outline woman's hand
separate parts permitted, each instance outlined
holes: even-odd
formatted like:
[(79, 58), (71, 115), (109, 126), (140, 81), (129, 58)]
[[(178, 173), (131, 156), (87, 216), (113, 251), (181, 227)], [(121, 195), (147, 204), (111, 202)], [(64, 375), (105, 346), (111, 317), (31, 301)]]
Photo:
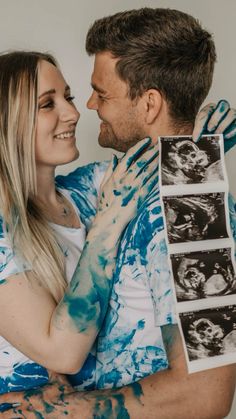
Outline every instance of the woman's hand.
[(150, 146), (151, 142), (150, 138), (145, 138), (129, 150), (119, 162), (116, 156), (114, 156), (102, 182), (97, 216), (94, 221), (94, 226), (98, 232), (102, 230), (111, 228), (110, 233), (120, 235), (122, 231), (130, 220), (134, 217), (138, 209), (142, 204), (146, 197), (158, 180), (158, 150), (157, 146)]
[(196, 117), (194, 129), (193, 134), (193, 140), (197, 142), (202, 135), (211, 134), (223, 134), (224, 138), (224, 149), (225, 153), (235, 146), (236, 142), (236, 109), (230, 108), (230, 104), (225, 100), (220, 100), (217, 104), (211, 103), (202, 108), (199, 112)]

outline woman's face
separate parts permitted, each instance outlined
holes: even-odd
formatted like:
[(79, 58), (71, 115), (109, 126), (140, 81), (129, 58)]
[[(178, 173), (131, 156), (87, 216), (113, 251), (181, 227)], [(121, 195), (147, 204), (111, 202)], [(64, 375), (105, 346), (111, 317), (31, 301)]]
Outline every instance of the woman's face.
[(76, 144), (75, 129), (80, 115), (73, 102), (69, 86), (66, 83), (60, 71), (54, 66), (46, 61), (41, 61), (39, 68), (38, 81), (38, 99), (39, 105), (37, 118), (35, 151), (37, 168), (42, 167), (55, 167), (58, 165), (69, 163), (77, 158), (79, 154)]

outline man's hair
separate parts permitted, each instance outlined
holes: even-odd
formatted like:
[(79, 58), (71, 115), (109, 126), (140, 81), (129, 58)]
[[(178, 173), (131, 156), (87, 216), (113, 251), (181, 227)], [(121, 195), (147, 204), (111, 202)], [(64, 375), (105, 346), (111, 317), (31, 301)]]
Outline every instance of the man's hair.
[(116, 70), (120, 78), (129, 84), (129, 95), (131, 99), (141, 96), (145, 91), (151, 88), (159, 90), (168, 103), (170, 115), (174, 121), (187, 122), (193, 122), (200, 106), (207, 95), (212, 82), (213, 71), (216, 58), (214, 42), (210, 33), (203, 29), (195, 18), (181, 11), (162, 8), (143, 8), (135, 10), (125, 11), (96, 20), (88, 32), (86, 42), (86, 51), (90, 55), (108, 51), (115, 57), (119, 59), (116, 65)]

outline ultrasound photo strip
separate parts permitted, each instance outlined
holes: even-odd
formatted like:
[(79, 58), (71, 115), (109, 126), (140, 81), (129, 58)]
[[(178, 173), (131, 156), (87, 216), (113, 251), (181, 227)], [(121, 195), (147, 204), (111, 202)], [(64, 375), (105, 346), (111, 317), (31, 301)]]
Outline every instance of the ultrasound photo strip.
[[(195, 144), (190, 136), (166, 137), (159, 138), (160, 150), (160, 191), (166, 238), (168, 249), (170, 268), (172, 275), (172, 286), (175, 297), (177, 316), (184, 347), (189, 373), (230, 363), (236, 361), (236, 323), (235, 314), (236, 284), (234, 248), (234, 244), (230, 228), (228, 201), (228, 182), (224, 160), (223, 139), (222, 135), (202, 136), (199, 143)], [(221, 323), (217, 324), (216, 320), (221, 319)], [(232, 320), (223, 322), (227, 318)]]

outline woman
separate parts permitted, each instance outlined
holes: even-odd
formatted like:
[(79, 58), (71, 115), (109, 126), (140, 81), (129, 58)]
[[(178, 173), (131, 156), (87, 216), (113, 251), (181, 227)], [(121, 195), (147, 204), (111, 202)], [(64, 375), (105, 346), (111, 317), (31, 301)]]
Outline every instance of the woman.
[(52, 56), (35, 52), (12, 52), (0, 56), (0, 231), (0, 264), (1, 268), (0, 283), (0, 304), (1, 308), (0, 327), (0, 393), (23, 390), (49, 383), (49, 370), (61, 373), (74, 373), (80, 369), (95, 339), (104, 317), (112, 284), (112, 275), (120, 234), (156, 181), (157, 152), (155, 148), (148, 149), (151, 140), (146, 139), (132, 148), (119, 164), (114, 157), (105, 177), (99, 201), (97, 214), (89, 231), (83, 252), (86, 230), (84, 224), (90, 222), (95, 213), (97, 190), (93, 182), (94, 169), (99, 172), (99, 166), (92, 167), (83, 178), (83, 169), (69, 176), (66, 185), (55, 184), (55, 170), (57, 166), (75, 160), (79, 154), (76, 144), (75, 131), (79, 116), (68, 86)]

